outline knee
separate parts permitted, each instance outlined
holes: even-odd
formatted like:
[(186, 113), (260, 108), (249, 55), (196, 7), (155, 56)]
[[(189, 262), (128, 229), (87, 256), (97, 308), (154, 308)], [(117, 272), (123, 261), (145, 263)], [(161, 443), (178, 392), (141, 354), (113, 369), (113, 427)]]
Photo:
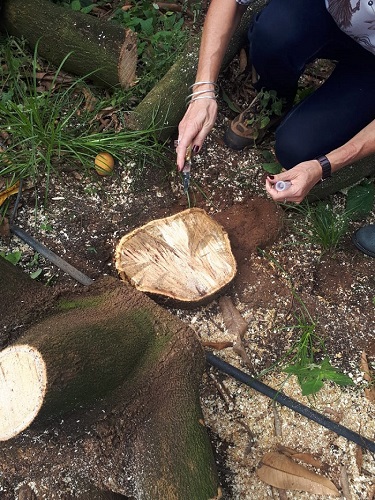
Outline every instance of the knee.
[(316, 142), (310, 140), (309, 134), (296, 133), (296, 130), (292, 131), (289, 127), (282, 125), (277, 130), (275, 136), (275, 154), (278, 161), (284, 169), (290, 169), (302, 162), (316, 157), (318, 153), (316, 151)]

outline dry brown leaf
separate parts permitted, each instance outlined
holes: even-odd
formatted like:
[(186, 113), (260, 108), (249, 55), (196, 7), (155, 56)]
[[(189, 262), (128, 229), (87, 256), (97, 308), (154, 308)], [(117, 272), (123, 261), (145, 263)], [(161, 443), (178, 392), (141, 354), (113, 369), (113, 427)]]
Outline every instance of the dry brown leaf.
[(243, 337), (248, 327), (248, 324), (233, 303), (229, 296), (222, 296), (219, 300), (219, 304), (225, 325), (228, 331), (231, 335)]
[(17, 193), (19, 188), (19, 180), (18, 182), (7, 188), (3, 191), (0, 194), (0, 206), (12, 195)]
[(296, 463), (290, 458), (282, 454), (275, 452), (270, 452), (263, 457), (261, 467), (257, 470), (257, 474), (260, 479), (271, 486), (287, 490), (295, 490), (304, 491), (320, 495), (329, 495), (339, 497), (340, 494), (333, 482), (323, 476), (319, 475)]
[(213, 349), (216, 350), (222, 350), (226, 348), (231, 347), (233, 346), (233, 342), (227, 341), (216, 341), (218, 342), (212, 341), (203, 341), (202, 344), (204, 347), (208, 347)]
[(326, 465), (321, 461), (311, 454), (306, 452), (302, 452), (280, 444), (277, 447), (277, 451), (293, 459), (299, 460), (305, 463), (313, 466), (320, 469), (325, 469)]
[(343, 495), (346, 500), (352, 500), (352, 497), (350, 489), (349, 481), (346, 468), (343, 464), (340, 468), (340, 482), (342, 490)]
[[(363, 351), (361, 355), (360, 364), (361, 371), (364, 373), (364, 378), (367, 382), (371, 383), (373, 377), (371, 371), (369, 367), (366, 353)], [(373, 385), (368, 386), (370, 387), (365, 388), (364, 392), (366, 397), (370, 402), (375, 403), (375, 386)]]
[(243, 49), (241, 49), (239, 56), (239, 69), (240, 73), (242, 73), (246, 70), (248, 63), (248, 59), (247, 52)]
[(363, 452), (362, 448), (358, 445), (357, 444), (355, 454), (356, 464), (359, 472), (361, 473), (363, 464)]

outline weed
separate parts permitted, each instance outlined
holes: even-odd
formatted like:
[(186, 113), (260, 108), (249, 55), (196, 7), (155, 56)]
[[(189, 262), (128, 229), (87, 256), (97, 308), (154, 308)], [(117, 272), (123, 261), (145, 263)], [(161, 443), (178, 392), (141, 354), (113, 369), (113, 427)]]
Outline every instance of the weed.
[[(254, 126), (254, 132), (255, 134), (268, 126), (270, 122), (272, 117), (277, 116), (282, 116), (285, 100), (278, 97), (276, 91), (271, 90), (269, 91), (263, 89), (257, 93), (257, 103), (258, 109), (256, 113), (251, 116), (247, 121), (248, 126)], [(257, 135), (255, 135), (253, 139), (257, 139)]]
[[(301, 298), (297, 293), (289, 275), (278, 262), (265, 252), (261, 250), (259, 251), (271, 261), (281, 271), (290, 284), (293, 297), (299, 305), (299, 310), (294, 316), (296, 323), (287, 329), (296, 332), (296, 339), (281, 359), (276, 362), (272, 367), (262, 372), (261, 376), (280, 365), (282, 370), (289, 375), (296, 375), (304, 396), (315, 394), (323, 387), (324, 381), (331, 381), (341, 385), (353, 385), (352, 379), (331, 365), (326, 352), (324, 341), (316, 332), (317, 324), (311, 316), (305, 304)], [(319, 354), (322, 360), (318, 362), (317, 358)]]
[[(146, 155), (152, 158), (161, 157), (162, 148), (154, 138), (154, 128), (141, 131), (127, 131), (124, 122), (119, 132), (108, 130), (99, 133), (93, 129), (94, 117), (98, 110), (89, 112), (84, 105), (84, 94), (81, 90), (85, 85), (83, 79), (76, 80), (66, 88), (54, 89), (56, 81), (64, 60), (58, 69), (49, 91), (40, 92), (38, 87), (37, 72), (38, 64), (36, 47), (32, 61), (31, 76), (22, 79), (16, 73), (19, 66), (12, 51), (15, 42), (11, 39), (3, 48), (2, 55), (6, 67), (10, 68), (2, 84), (3, 95), (0, 101), (0, 132), (7, 137), (7, 148), (2, 154), (3, 161), (0, 170), (0, 176), (6, 177), (11, 185), (21, 178), (31, 178), (35, 184), (42, 178), (45, 186), (45, 201), (47, 198), (51, 174), (57, 175), (60, 167), (66, 165), (88, 170), (94, 165), (94, 158), (100, 151), (107, 151), (121, 163), (125, 157), (129, 160), (134, 157), (141, 159)], [(15, 49), (21, 52), (21, 47), (16, 44)]]
[(334, 211), (332, 205), (328, 202), (319, 201), (315, 204), (311, 204), (306, 200), (299, 205), (295, 205), (287, 208), (299, 213), (304, 217), (305, 221), (303, 228), (300, 233), (307, 241), (320, 246), (323, 253), (335, 250), (346, 233), (350, 222), (350, 213), (346, 211), (339, 213)]
[(22, 256), (22, 255), (21, 251), (15, 251), (7, 253), (8, 252), (0, 251), (0, 256), (14, 265), (17, 265), (20, 260), (21, 260)]

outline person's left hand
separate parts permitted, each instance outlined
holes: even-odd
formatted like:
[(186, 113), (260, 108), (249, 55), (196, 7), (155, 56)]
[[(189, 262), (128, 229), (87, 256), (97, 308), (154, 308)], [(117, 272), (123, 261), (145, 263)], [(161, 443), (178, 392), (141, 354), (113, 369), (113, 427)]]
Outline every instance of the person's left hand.
[[(313, 160), (303, 162), (288, 170), (276, 175), (267, 176), (266, 181), (266, 189), (269, 194), (275, 201), (284, 203), (288, 202), (301, 203), (312, 188), (321, 178), (322, 172), (320, 164), (317, 160)], [(291, 185), (289, 188), (283, 191), (277, 191), (275, 186), (278, 181), (290, 181)]]

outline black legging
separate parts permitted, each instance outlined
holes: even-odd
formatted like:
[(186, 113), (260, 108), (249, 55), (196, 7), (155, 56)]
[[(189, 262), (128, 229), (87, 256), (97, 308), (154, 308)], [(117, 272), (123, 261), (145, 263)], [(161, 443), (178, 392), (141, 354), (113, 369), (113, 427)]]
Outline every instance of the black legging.
[(345, 143), (375, 118), (375, 56), (361, 46), (338, 28), (325, 7), (325, 0), (272, 0), (258, 15), (249, 31), (250, 55), (253, 65), (260, 77), (257, 87), (276, 90), (280, 96), (292, 102), (297, 89), (297, 83), (307, 64), (318, 58), (332, 59), (338, 62), (331, 76), (315, 91), (291, 110), (276, 131), (276, 156), (283, 167), (288, 169), (299, 163), (327, 153)]

